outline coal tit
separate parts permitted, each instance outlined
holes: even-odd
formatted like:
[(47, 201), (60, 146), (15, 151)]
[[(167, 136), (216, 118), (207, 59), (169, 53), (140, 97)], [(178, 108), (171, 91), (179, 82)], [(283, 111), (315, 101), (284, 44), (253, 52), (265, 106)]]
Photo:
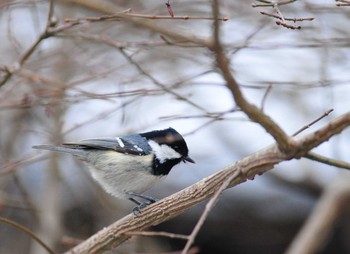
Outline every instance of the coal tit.
[[(51, 145), (43, 145), (33, 146), (33, 148), (68, 153), (72, 154), (89, 165), (91, 175), (104, 189), (107, 192), (116, 197), (130, 200), (139, 205), (133, 209), (134, 213), (149, 204), (154, 202), (158, 199), (141, 194), (169, 173), (173, 166), (181, 162), (194, 162), (188, 155), (188, 147), (183, 137), (173, 128), (148, 132), (120, 137), (108, 138), (99, 138), (83, 140), (79, 142), (70, 143), (66, 143), (57, 146)], [(145, 200), (144, 202), (140, 202), (137, 198)]]

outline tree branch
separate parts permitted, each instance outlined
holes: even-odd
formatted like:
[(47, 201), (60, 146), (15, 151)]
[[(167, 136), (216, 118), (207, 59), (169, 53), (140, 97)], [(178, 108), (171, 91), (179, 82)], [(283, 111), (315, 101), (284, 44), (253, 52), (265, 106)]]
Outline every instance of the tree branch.
[[(237, 105), (243, 110), (251, 120), (258, 123), (275, 139), (278, 144), (279, 148), (284, 151), (288, 151), (290, 147), (290, 139), (288, 135), (267, 115), (262, 112), (259, 108), (252, 104), (247, 101), (244, 97), (240, 89), (239, 85), (233, 76), (230, 69), (230, 64), (229, 60), (224, 52), (223, 48), (220, 41), (220, 29), (218, 20), (214, 20), (214, 41), (207, 47), (214, 52), (216, 58), (216, 62), (217, 66), (220, 70), (226, 82), (227, 87), (229, 88)], [(218, 15), (219, 11), (218, 8), (218, 4), (217, 7), (213, 9), (214, 17)]]
[(325, 243), (330, 232), (344, 210), (344, 205), (348, 203), (350, 199), (350, 193), (349, 176), (342, 176), (327, 187), (324, 193), (310, 216), (297, 236), (287, 250), (285, 254), (308, 254), (317, 253)]

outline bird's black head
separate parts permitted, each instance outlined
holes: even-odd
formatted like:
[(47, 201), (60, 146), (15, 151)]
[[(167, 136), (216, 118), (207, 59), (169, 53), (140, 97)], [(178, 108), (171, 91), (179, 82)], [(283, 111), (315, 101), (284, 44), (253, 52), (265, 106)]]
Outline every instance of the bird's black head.
[(155, 155), (154, 168), (154, 174), (159, 175), (164, 175), (168, 174), (172, 167), (181, 162), (181, 161), (195, 163), (188, 155), (188, 148), (186, 143), (184, 139), (176, 130), (172, 128), (168, 128), (168, 129), (153, 131), (145, 133), (140, 133), (141, 136), (146, 138), (153, 151)]

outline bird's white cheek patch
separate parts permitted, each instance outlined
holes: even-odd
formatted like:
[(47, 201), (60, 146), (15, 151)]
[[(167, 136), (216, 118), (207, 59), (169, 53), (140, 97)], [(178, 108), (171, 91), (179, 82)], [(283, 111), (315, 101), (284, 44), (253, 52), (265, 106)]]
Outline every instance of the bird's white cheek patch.
[(173, 149), (169, 146), (164, 144), (160, 145), (154, 141), (153, 140), (149, 140), (148, 142), (154, 152), (156, 156), (160, 162), (161, 163), (165, 162), (167, 160), (172, 159), (181, 158), (181, 154), (180, 154)]

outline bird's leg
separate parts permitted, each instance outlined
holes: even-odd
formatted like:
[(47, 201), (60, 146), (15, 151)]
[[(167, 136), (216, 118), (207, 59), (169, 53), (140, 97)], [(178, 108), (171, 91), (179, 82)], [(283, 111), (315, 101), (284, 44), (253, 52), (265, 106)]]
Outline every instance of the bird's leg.
[(154, 203), (159, 200), (159, 199), (152, 197), (148, 196), (133, 192), (128, 192), (127, 194), (132, 196), (141, 198), (146, 200), (145, 202), (141, 202), (137, 200), (132, 197), (129, 198), (129, 200), (137, 204), (139, 206), (136, 206), (133, 210), (134, 215), (140, 214), (142, 209), (151, 204)]
[(154, 203), (160, 200), (157, 198), (156, 198), (149, 196), (134, 192), (128, 192), (129, 195), (136, 197), (142, 198), (146, 200), (152, 202), (150, 203)]

